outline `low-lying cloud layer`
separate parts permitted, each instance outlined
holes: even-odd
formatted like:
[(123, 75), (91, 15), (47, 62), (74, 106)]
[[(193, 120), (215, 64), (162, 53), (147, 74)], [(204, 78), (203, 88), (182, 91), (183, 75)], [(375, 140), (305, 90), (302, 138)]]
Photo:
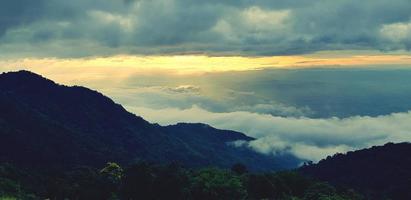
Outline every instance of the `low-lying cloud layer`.
[(157, 122), (161, 124), (173, 124), (179, 122), (200, 122), (207, 123), (218, 128), (234, 130), (242, 132), (258, 139), (249, 143), (236, 142), (236, 145), (246, 145), (261, 153), (274, 154), (289, 152), (302, 159), (306, 159), (316, 161), (338, 152), (345, 152), (351, 150), (368, 147), (374, 145), (380, 145), (389, 142), (394, 142), (411, 141), (411, 112), (399, 113), (375, 117), (359, 116), (340, 119), (340, 118), (315, 119), (307, 118), (282, 117), (241, 111), (224, 113), (216, 113), (208, 111), (196, 106), (188, 109), (155, 109), (132, 107), (128, 107), (129, 110), (140, 115), (153, 122)]
[(185, 0), (73, 0), (69, 1), (57, 0), (5, 0), (0, 8), (0, 54), (7, 57), (19, 56), (70, 57), (97, 56), (119, 54), (171, 54), (204, 53), (214, 55), (272, 55), (299, 54), (324, 50), (347, 50), (370, 49), (387, 51), (394, 50), (411, 50), (411, 2), (407, 0), (366, 0), (362, 1), (350, 0), (331, 1), (327, 0), (280, 0), (276, 1), (264, 0), (208, 1)]
[(131, 111), (143, 117), (152, 122), (157, 122), (161, 124), (173, 124), (179, 122), (194, 122), (207, 123), (218, 128), (236, 130), (258, 139), (250, 143), (238, 142), (234, 145), (245, 145), (261, 153), (270, 154), (292, 153), (300, 158), (316, 161), (338, 152), (343, 152), (391, 142), (411, 141), (411, 106), (409, 102), (411, 89), (410, 78), (411, 70), (402, 68), (394, 69), (380, 69), (365, 68), (361, 69), (319, 69), (297, 70), (271, 70), (221, 73), (204, 75), (194, 77), (186, 76), (176, 77), (164, 76), (156, 78), (152, 76), (133, 76), (124, 83), (130, 88), (110, 91), (104, 91)]

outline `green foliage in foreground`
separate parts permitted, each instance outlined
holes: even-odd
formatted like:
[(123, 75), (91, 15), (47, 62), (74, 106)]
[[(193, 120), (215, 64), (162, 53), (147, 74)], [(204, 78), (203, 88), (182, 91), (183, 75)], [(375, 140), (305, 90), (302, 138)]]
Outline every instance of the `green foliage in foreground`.
[(359, 195), (349, 190), (340, 190), (326, 183), (316, 181), (303, 176), (296, 172), (291, 171), (272, 173), (250, 173), (242, 166), (234, 166), (232, 171), (214, 168), (207, 168), (195, 170), (185, 169), (175, 164), (164, 166), (153, 165), (142, 162), (128, 167), (124, 169), (115, 163), (109, 163), (101, 170), (86, 168), (79, 168), (59, 173), (32, 172), (38, 174), (28, 176), (11, 166), (7, 165), (0, 167), (0, 199), (58, 199), (89, 200), (121, 199), (134, 200), (140, 199), (155, 200), (169, 199), (222, 200), (240, 200), (244, 199), (251, 200), (264, 199), (287, 200), (358, 200), (362, 199)]

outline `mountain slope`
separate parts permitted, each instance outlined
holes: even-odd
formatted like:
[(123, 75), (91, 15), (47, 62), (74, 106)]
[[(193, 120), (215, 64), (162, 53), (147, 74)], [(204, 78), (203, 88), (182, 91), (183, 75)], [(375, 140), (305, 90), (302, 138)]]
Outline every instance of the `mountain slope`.
[(377, 146), (367, 149), (346, 153), (348, 154), (337, 154), (321, 161), (317, 164), (303, 167), (300, 170), (304, 173), (335, 184), (353, 188), (365, 194), (370, 199), (391, 199), (396, 200), (411, 199), (411, 149), (411, 143), (399, 143), (397, 144), (389, 143), (383, 146)]
[(26, 71), (0, 74), (0, 162), (9, 162), (25, 166), (71, 166), (78, 165), (101, 166), (108, 161), (112, 161), (127, 164), (140, 160), (145, 160), (157, 162), (168, 162), (177, 161), (189, 167), (215, 166), (228, 167), (237, 162), (241, 162), (254, 170), (273, 170), (293, 167), (297, 166), (299, 161), (290, 155), (274, 158), (262, 155), (247, 149), (236, 148), (226, 144), (233, 140), (253, 140), (242, 133), (215, 129), (203, 124), (180, 124), (164, 127), (150, 123), (139, 117), (128, 112), (122, 107), (100, 93), (78, 86), (70, 87), (59, 85), (36, 74)]

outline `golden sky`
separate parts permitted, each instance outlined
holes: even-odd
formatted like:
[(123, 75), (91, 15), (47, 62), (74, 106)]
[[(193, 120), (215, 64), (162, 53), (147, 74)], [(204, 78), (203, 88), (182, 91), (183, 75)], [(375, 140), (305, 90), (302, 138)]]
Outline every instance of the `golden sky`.
[(213, 57), (202, 55), (153, 56), (143, 56), (121, 55), (106, 57), (98, 57), (76, 58), (65, 59), (59, 58), (28, 58), (5, 60), (0, 60), (0, 71), (13, 71), (23, 69), (29, 70), (43, 75), (57, 81), (67, 84), (81, 80), (89, 80), (112, 79), (113, 81), (124, 78), (134, 74), (152, 74), (183, 75), (231, 71), (242, 71), (263, 69), (270, 68), (301, 68), (324, 67), (358, 67), (396, 65), (407, 65), (411, 64), (411, 54), (403, 53), (397, 53), (387, 54), (375, 52), (361, 52), (343, 51), (341, 52), (321, 52), (312, 54), (293, 56), (248, 57), (230, 56), (232, 57)]

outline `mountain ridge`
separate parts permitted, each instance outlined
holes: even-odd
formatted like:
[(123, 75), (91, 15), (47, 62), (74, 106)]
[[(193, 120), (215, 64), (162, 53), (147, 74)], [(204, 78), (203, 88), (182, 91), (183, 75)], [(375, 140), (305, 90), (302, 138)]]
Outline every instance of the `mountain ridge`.
[(411, 199), (411, 192), (409, 189), (411, 185), (411, 171), (409, 170), (411, 165), (411, 157), (409, 154), (411, 151), (411, 143), (407, 142), (401, 143), (388, 143), (382, 146), (376, 146), (343, 154), (336, 154), (320, 161), (318, 164), (306, 165), (299, 169), (302, 173), (339, 186), (352, 188), (366, 195), (367, 199)]
[(0, 107), (3, 112), (0, 115), (0, 163), (9, 161), (25, 165), (55, 165), (59, 166), (72, 165), (101, 165), (109, 161), (114, 161), (124, 164), (141, 160), (157, 162), (179, 162), (190, 167), (198, 167), (211, 166), (228, 167), (236, 163), (243, 163), (253, 170), (276, 170), (296, 167), (300, 161), (291, 155), (283, 155), (276, 158), (260, 154), (246, 148), (238, 148), (226, 144), (230, 141), (254, 139), (238, 132), (217, 129), (205, 124), (195, 124), (183, 123), (167, 126), (162, 126), (150, 123), (141, 117), (131, 113), (109, 98), (98, 92), (81, 86), (64, 86), (29, 71), (3, 73), (0, 76)]

